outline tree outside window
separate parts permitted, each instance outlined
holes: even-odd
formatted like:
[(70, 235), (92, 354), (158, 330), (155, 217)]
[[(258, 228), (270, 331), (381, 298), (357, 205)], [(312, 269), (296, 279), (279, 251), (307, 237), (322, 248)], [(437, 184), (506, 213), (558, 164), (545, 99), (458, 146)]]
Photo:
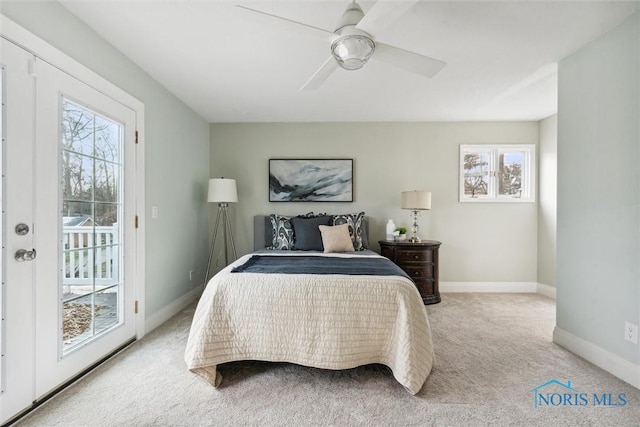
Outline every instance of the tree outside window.
[(465, 196), (475, 198), (475, 197), (488, 195), (489, 167), (488, 157), (487, 153), (476, 152), (464, 153), (463, 165), (464, 163), (464, 192)]

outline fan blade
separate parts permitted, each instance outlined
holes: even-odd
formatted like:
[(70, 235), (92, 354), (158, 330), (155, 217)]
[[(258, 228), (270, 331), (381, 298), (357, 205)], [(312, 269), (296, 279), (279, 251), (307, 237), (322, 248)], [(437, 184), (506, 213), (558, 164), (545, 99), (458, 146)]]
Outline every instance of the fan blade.
[(338, 67), (338, 65), (332, 55), (301, 88), (300, 91), (307, 90), (314, 90), (321, 86), (330, 76)]
[(356, 26), (356, 28), (372, 35), (388, 26), (420, 0), (392, 1), (386, 1), (380, 0), (369, 10)]
[(375, 51), (371, 58), (372, 59), (381, 61), (405, 70), (414, 73), (431, 78), (437, 74), (446, 64), (445, 62), (392, 46), (383, 43), (375, 42)]
[[(306, 30), (307, 33), (314, 37), (318, 37), (322, 39), (326, 39), (330, 40), (336, 35), (331, 31), (309, 25), (271, 14), (239, 5), (235, 5), (239, 8), (251, 12), (256, 16), (260, 16), (264, 18), (274, 18), (278, 20), (282, 23), (288, 24), (288, 28), (293, 28), (304, 31)], [(270, 19), (268, 19), (270, 23), (275, 22)]]

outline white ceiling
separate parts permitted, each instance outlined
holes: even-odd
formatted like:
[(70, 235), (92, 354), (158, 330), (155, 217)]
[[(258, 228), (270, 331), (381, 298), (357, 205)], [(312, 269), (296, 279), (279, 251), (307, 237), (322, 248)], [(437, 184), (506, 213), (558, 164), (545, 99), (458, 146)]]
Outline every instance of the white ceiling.
[[(371, 61), (358, 71), (337, 70), (319, 90), (302, 92), (298, 90), (330, 55), (328, 44), (277, 20), (263, 19), (257, 14), (238, 8), (238, 4), (332, 31), (349, 2), (333, 0), (297, 1), (267, 0), (257, 2), (237, 1), (160, 0), (112, 1), (86, 0), (60, 0), (63, 5), (209, 122), (414, 121), (447, 121), (538, 120), (557, 112), (557, 63), (617, 25), (640, 8), (640, 1), (421, 1), (376, 35), (377, 40), (444, 61), (448, 65), (431, 80), (382, 63)], [(363, 0), (360, 4), (366, 13), (375, 2)]]

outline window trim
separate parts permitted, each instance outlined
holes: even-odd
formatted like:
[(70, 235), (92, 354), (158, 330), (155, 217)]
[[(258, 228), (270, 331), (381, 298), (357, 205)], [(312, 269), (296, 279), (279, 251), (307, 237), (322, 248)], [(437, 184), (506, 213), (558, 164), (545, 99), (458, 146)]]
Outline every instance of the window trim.
[[(534, 203), (536, 200), (536, 144), (461, 144), (459, 152), (459, 202), (464, 203)], [(495, 172), (499, 153), (504, 152), (523, 151), (525, 154), (523, 165), (523, 174), (522, 178), (524, 191), (520, 197), (505, 195), (499, 195), (497, 188), (498, 186)], [(467, 152), (484, 152), (489, 153), (489, 173), (488, 194), (474, 197), (465, 196), (464, 181), (465, 183), (464, 157)]]

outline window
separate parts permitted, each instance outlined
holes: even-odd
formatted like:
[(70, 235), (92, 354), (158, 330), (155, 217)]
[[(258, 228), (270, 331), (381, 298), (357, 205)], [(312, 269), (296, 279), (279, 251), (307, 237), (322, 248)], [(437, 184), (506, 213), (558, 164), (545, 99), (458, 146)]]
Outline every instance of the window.
[(74, 102), (63, 96), (62, 103), (61, 143), (63, 148), (61, 157), (62, 229), (63, 234), (62, 261), (62, 338), (64, 354), (122, 323), (123, 285), (123, 273), (121, 269), (123, 195), (120, 177), (123, 173), (122, 147), (124, 140), (124, 124), (110, 119)]
[(460, 179), (459, 184), (460, 202), (535, 202), (535, 145), (460, 145)]

